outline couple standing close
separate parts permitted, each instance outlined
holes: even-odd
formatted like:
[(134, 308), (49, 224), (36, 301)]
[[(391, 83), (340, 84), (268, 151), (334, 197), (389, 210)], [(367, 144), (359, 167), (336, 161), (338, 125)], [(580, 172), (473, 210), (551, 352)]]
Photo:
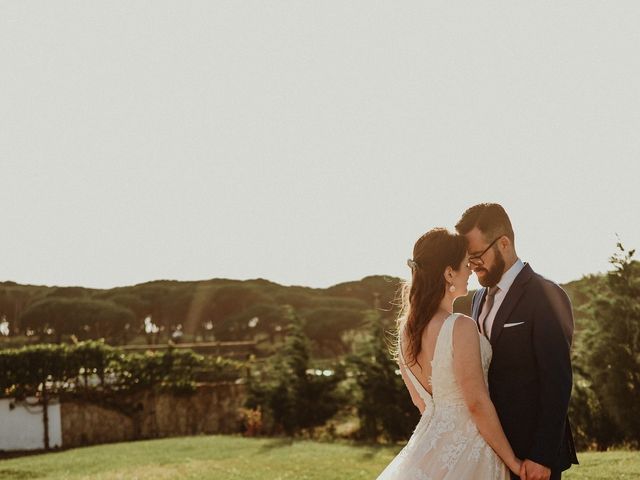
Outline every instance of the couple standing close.
[[(418, 239), (409, 262), (413, 277), (405, 289), (403, 310), (398, 323), (398, 360), (403, 378), (421, 417), (408, 443), (380, 475), (379, 480), (501, 479), (555, 480), (577, 460), (567, 414), (572, 385), (570, 350), (574, 325), (570, 301), (558, 285), (540, 276), (516, 255), (513, 230), (508, 216), (501, 205), (486, 203), (469, 208), (456, 225), (457, 235), (437, 227)], [(473, 270), (483, 288), (475, 293), (472, 303), (472, 318), (452, 312), (454, 299), (467, 294), (467, 282)]]

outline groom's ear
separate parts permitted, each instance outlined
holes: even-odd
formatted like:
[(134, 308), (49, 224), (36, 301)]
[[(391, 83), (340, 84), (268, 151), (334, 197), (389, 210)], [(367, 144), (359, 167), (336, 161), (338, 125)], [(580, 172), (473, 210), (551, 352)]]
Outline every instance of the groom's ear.
[(501, 248), (501, 249), (505, 250), (512, 246), (512, 243), (508, 236), (504, 235), (503, 235), (498, 242)]

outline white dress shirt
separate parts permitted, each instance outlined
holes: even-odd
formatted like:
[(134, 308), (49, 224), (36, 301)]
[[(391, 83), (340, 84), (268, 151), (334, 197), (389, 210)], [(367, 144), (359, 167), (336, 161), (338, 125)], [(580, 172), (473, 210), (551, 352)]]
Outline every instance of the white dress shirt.
[[(504, 273), (497, 285), (499, 289), (494, 298), (494, 302), (485, 324), (488, 337), (491, 338), (491, 332), (494, 320), (499, 309), (507, 294), (509, 289), (517, 276), (525, 266), (523, 262), (518, 258), (514, 264)], [(485, 300), (479, 318), (479, 322), (483, 322), (486, 314), (486, 302)]]

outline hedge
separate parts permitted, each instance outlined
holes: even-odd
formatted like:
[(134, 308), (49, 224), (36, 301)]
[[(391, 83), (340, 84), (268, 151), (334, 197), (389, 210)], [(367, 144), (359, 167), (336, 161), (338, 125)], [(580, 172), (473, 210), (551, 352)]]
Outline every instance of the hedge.
[(242, 364), (228, 359), (208, 359), (191, 351), (172, 348), (162, 352), (125, 353), (100, 341), (86, 341), (71, 345), (43, 344), (28, 346), (18, 349), (0, 350), (0, 396), (20, 398), (39, 394), (45, 386), (48, 393), (79, 393), (98, 390), (111, 391), (132, 391), (140, 389), (156, 389), (175, 392), (189, 392), (195, 389), (196, 381), (205, 374), (207, 381), (231, 380), (240, 376)]

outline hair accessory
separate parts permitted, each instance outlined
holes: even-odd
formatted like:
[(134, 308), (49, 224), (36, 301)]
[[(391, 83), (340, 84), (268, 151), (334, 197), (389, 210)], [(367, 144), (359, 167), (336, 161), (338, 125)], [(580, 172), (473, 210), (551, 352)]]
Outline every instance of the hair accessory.
[(418, 268), (418, 264), (413, 259), (408, 259), (407, 261), (407, 265), (412, 269), (410, 270), (414, 271)]

